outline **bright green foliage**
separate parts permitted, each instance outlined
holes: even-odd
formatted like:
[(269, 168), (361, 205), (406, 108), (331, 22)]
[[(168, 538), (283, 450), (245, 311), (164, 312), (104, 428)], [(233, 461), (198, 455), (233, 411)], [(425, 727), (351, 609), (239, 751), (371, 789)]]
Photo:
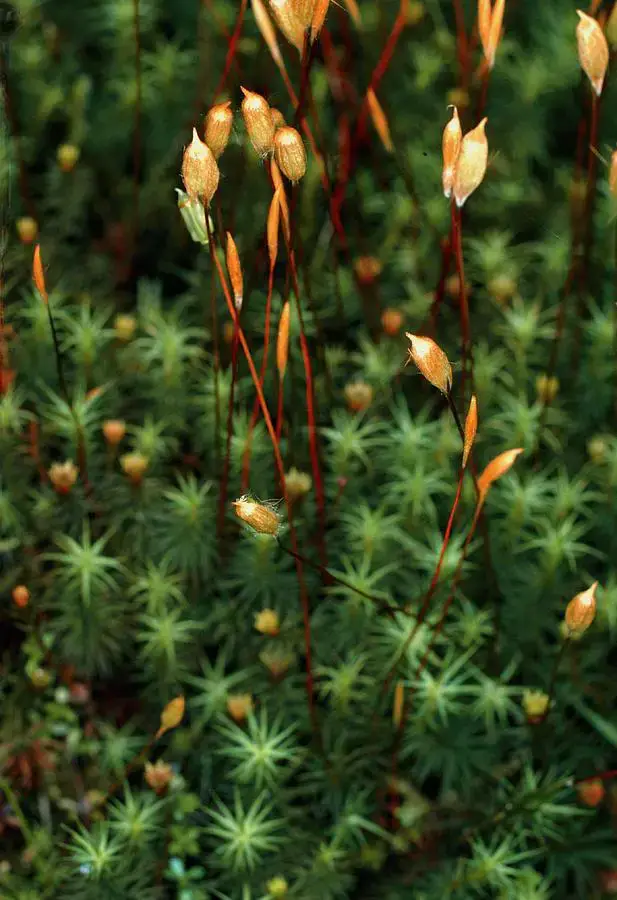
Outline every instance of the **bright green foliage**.
[[(17, 900), (600, 900), (616, 877), (617, 625), (616, 251), (617, 203), (609, 184), (617, 80), (612, 59), (599, 107), (599, 132), (590, 151), (591, 89), (577, 62), (576, 9), (568, 0), (506, 0), (503, 36), (486, 82), (476, 34), (476, 0), (460, 0), (469, 47), (457, 35), (455, 2), (410, 0), (397, 45), (374, 86), (395, 150), (385, 149), (370, 116), (358, 135), (361, 103), (401, 6), (397, 0), (361, 0), (358, 26), (348, 2), (331, 3), (306, 84), (296, 51), (279, 35), (281, 53), (306, 120), (307, 175), (293, 188), (286, 182), (294, 265), (281, 227), (269, 300), (266, 224), (272, 191), (267, 169), (250, 146), (240, 110), (241, 86), (261, 93), (293, 124), (295, 108), (256, 24), (253, 4), (226, 0), (14, 0), (20, 28), (0, 45), (4, 103), (0, 147), (3, 328), (0, 341), (0, 897)], [(462, 252), (470, 315), (470, 347), (464, 350), (448, 200), (443, 197), (441, 142), (449, 104), (456, 104), (466, 132), (486, 113), (489, 162), (485, 178), (462, 209)], [(213, 100), (230, 100), (234, 123), (208, 225), (179, 191), (183, 149)], [(447, 400), (409, 363), (406, 333), (434, 337), (454, 367), (451, 401), (463, 423), (474, 387), (480, 424), (446, 547), (443, 542), (461, 471), (462, 438)], [(245, 283), (240, 323), (257, 370), (288, 477), (286, 505), (269, 431), (214, 263), (224, 265), (227, 230), (237, 243)], [(490, 489), (472, 535), (477, 476), (495, 456), (515, 447), (524, 451)], [(597, 616), (583, 635), (563, 628), (567, 602), (597, 580)], [(276, 536), (239, 522), (231, 502), (246, 494), (280, 518)], [(289, 353), (283, 382), (275, 364), (278, 325), (285, 302), (290, 302)], [(181, 697), (187, 702), (179, 725), (156, 737), (164, 706)], [(34, 243), (40, 243), (49, 308), (31, 281)], [(605, 792), (593, 806), (577, 782), (599, 773)], [(26, 215), (37, 220), (37, 239), (28, 239)], [(64, 172), (67, 144), (79, 151)]]

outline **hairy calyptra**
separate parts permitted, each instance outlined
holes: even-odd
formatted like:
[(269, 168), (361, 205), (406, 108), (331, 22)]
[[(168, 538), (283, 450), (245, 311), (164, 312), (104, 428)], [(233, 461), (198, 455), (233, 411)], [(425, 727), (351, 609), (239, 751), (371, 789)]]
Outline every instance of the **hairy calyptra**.
[(442, 141), (443, 169), (442, 174), (442, 184), (445, 197), (450, 198), (454, 183), (455, 171), (460, 151), (462, 139), (462, 132), (457, 107), (453, 106), (453, 110), (452, 117), (444, 129)]
[(457, 207), (462, 207), (468, 198), (482, 182), (486, 171), (488, 159), (488, 142), (485, 134), (486, 116), (478, 125), (463, 137), (455, 168), (453, 192)]
[(593, 89), (598, 96), (601, 94), (609, 62), (609, 50), (606, 38), (597, 20), (578, 9), (579, 22), (576, 29), (579, 60), (581, 67), (589, 79)]

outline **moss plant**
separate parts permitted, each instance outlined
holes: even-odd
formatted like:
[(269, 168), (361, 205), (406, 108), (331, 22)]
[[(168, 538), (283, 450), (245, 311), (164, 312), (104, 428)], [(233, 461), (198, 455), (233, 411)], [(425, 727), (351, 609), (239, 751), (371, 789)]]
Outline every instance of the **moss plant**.
[(617, 692), (614, 669), (617, 622), (616, 257), (615, 3), (595, 3), (591, 20), (564, 0), (301, 2), (297, 0), (102, 0), (0, 1), (1, 141), (0, 410), (0, 896), (9, 900), (408, 900), (576, 900), (614, 895), (617, 881)]

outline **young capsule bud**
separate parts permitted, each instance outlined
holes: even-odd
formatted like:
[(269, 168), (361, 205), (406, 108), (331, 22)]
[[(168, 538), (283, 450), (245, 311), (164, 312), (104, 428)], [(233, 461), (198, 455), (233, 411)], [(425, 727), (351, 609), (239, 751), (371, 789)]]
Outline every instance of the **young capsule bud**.
[(550, 699), (548, 695), (541, 691), (533, 690), (525, 690), (523, 694), (522, 703), (524, 712), (528, 722), (532, 724), (540, 722), (546, 715), (548, 711)]
[(204, 125), (204, 138), (206, 144), (210, 149), (217, 160), (225, 149), (228, 143), (233, 122), (233, 113), (230, 108), (231, 102), (227, 101), (213, 106), (206, 115)]
[(405, 333), (410, 343), (408, 362), (413, 361), (420, 372), (426, 379), (431, 384), (447, 395), (450, 391), (452, 384), (452, 367), (444, 352), (431, 338)]
[(51, 483), (55, 490), (59, 494), (68, 494), (77, 480), (78, 474), (78, 469), (72, 461), (67, 461), (63, 463), (53, 463), (48, 471), (48, 476)]
[(273, 151), (274, 147), (275, 128), (271, 117), (269, 105), (263, 96), (248, 90), (241, 88), (244, 96), (241, 107), (243, 117), (250, 140), (257, 154), (261, 157), (265, 157)]
[(463, 206), (469, 196), (473, 193), (483, 180), (486, 170), (488, 159), (488, 144), (485, 133), (486, 117), (475, 128), (463, 137), (455, 169), (453, 191), (456, 203), (459, 208)]
[(475, 439), (477, 431), (478, 420), (477, 411), (477, 400), (475, 395), (472, 395), (467, 416), (465, 421), (464, 430), (464, 443), (462, 461), (462, 468), (466, 467)]
[(237, 310), (241, 310), (243, 299), (243, 277), (241, 263), (235, 242), (231, 234), (227, 231), (226, 263), (234, 296), (234, 303)]
[(243, 722), (253, 711), (254, 706), (251, 694), (241, 694), (229, 695), (227, 701), (227, 710), (230, 716), (238, 723)]
[(598, 97), (601, 93), (609, 62), (609, 50), (606, 38), (598, 21), (580, 10), (576, 10), (579, 20), (576, 30), (579, 60), (581, 67), (589, 79), (593, 89)]
[(297, 130), (289, 126), (283, 126), (276, 131), (274, 139), (275, 157), (281, 172), (293, 183), (297, 182), (305, 175), (307, 163), (305, 147), (301, 137)]
[(280, 199), (281, 189), (277, 188), (274, 193), (270, 205), (267, 220), (267, 243), (271, 271), (274, 267), (276, 262), (278, 251), (278, 238), (280, 218)]
[(587, 590), (576, 595), (568, 604), (565, 614), (565, 622), (567, 627), (570, 632), (576, 635), (582, 635), (590, 626), (594, 620), (596, 612), (596, 606), (595, 593), (599, 582), (594, 582)]
[(492, 459), (487, 465), (477, 479), (477, 486), (479, 497), (479, 503), (483, 502), (489, 490), (493, 483), (505, 475), (510, 469), (519, 455), (523, 452), (523, 448), (515, 448), (503, 452)]
[(454, 183), (455, 171), (462, 140), (462, 132), (457, 107), (453, 105), (453, 112), (452, 117), (444, 129), (442, 141), (443, 168), (442, 175), (442, 182), (444, 194), (446, 198), (450, 198)]
[(246, 495), (231, 503), (238, 518), (245, 522), (250, 526), (258, 533), (263, 534), (276, 535), (279, 529), (280, 522), (278, 514), (269, 506), (255, 502)]
[(120, 420), (106, 420), (103, 424), (102, 429), (105, 440), (109, 446), (116, 446), (121, 442), (125, 435), (126, 431), (126, 425), (124, 421)]
[(25, 585), (16, 585), (12, 591), (12, 599), (16, 606), (23, 608), (28, 605), (30, 598), (30, 593), (28, 589)]
[(277, 336), (276, 353), (276, 360), (279, 377), (282, 382), (285, 375), (287, 367), (289, 348), (290, 310), (289, 301), (286, 301), (281, 312)]
[(605, 796), (605, 788), (601, 779), (597, 778), (582, 782), (577, 787), (577, 795), (580, 802), (587, 807), (595, 808), (602, 802)]
[(36, 238), (38, 231), (38, 224), (32, 217), (22, 217), (17, 220), (16, 227), (19, 239), (24, 244), (31, 244)]
[(367, 409), (373, 401), (374, 395), (374, 390), (370, 385), (363, 381), (358, 380), (350, 382), (344, 387), (344, 394), (348, 409), (352, 412), (361, 412)]
[(57, 161), (60, 168), (64, 173), (68, 173), (72, 171), (79, 160), (80, 154), (80, 148), (71, 144), (62, 144), (57, 151)]
[(149, 787), (158, 795), (163, 795), (166, 791), (173, 777), (173, 769), (171, 765), (160, 759), (154, 764), (147, 762), (145, 764), (145, 780)]
[(182, 177), (188, 197), (199, 197), (207, 206), (211, 201), (218, 187), (219, 177), (219, 169), (213, 154), (209, 147), (201, 141), (195, 129), (193, 129), (193, 137), (191, 142), (185, 150), (182, 162)]
[(403, 323), (403, 315), (401, 311), (395, 308), (387, 307), (382, 313), (381, 318), (381, 322), (384, 332), (391, 337), (395, 336), (399, 333)]
[(262, 634), (272, 637), (277, 636), (280, 630), (280, 623), (278, 613), (274, 610), (269, 608), (265, 608), (255, 615), (254, 625), (256, 630)]
[(140, 484), (149, 465), (149, 459), (142, 454), (135, 452), (123, 455), (120, 459), (120, 465), (123, 471), (134, 485)]

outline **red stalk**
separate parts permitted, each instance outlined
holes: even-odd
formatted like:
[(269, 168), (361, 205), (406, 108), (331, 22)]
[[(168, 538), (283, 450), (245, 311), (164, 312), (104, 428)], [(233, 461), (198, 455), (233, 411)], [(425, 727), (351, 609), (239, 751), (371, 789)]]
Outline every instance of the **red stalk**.
[(282, 430), (283, 412), (283, 407), (284, 379), (279, 378), (278, 387), (277, 413), (276, 426), (276, 435), (278, 440), (280, 440)]
[(469, 357), (470, 376), (473, 384), (473, 362), (471, 353), (470, 326), (469, 314), (462, 247), (462, 214), (453, 198), (451, 204), (451, 231), (456, 263), (457, 274), (459, 281), (459, 304), (462, 344), (462, 365), (461, 394), (464, 400), (465, 394), (465, 385), (467, 374), (467, 361)]
[(231, 382), (228, 406), (226, 432), (226, 448), (222, 475), (219, 494), (219, 503), (217, 529), (218, 536), (221, 536), (224, 528), (225, 508), (227, 496), (227, 489), (229, 478), (230, 464), (231, 442), (233, 430), (233, 412), (238, 363), (238, 334), (235, 322), (232, 343), (232, 356), (231, 360), (232, 378)]
[[(274, 277), (274, 270), (275, 260), (271, 260), (269, 270), (268, 289), (265, 314), (265, 325), (262, 362), (260, 369), (260, 383), (263, 388), (269, 353), (269, 341), (271, 318), (271, 306)], [(247, 438), (246, 446), (243, 458), (242, 481), (242, 492), (247, 493), (250, 475), (250, 463), (252, 439), (253, 432), (259, 416), (259, 403), (258, 398), (256, 398), (251, 416)]]
[(142, 82), (141, 65), (141, 47), (139, 13), (139, 0), (133, 0), (134, 35), (135, 47), (135, 69), (136, 91), (134, 114), (133, 154), (133, 216), (131, 238), (131, 252), (130, 259), (133, 264), (137, 246), (139, 230), (140, 183), (142, 138), (141, 133)]
[(238, 43), (242, 30), (245, 13), (246, 12), (247, 0), (241, 0), (239, 9), (234, 29), (229, 41), (223, 72), (214, 93), (215, 100), (222, 91), (226, 83), (227, 79), (235, 58)]

